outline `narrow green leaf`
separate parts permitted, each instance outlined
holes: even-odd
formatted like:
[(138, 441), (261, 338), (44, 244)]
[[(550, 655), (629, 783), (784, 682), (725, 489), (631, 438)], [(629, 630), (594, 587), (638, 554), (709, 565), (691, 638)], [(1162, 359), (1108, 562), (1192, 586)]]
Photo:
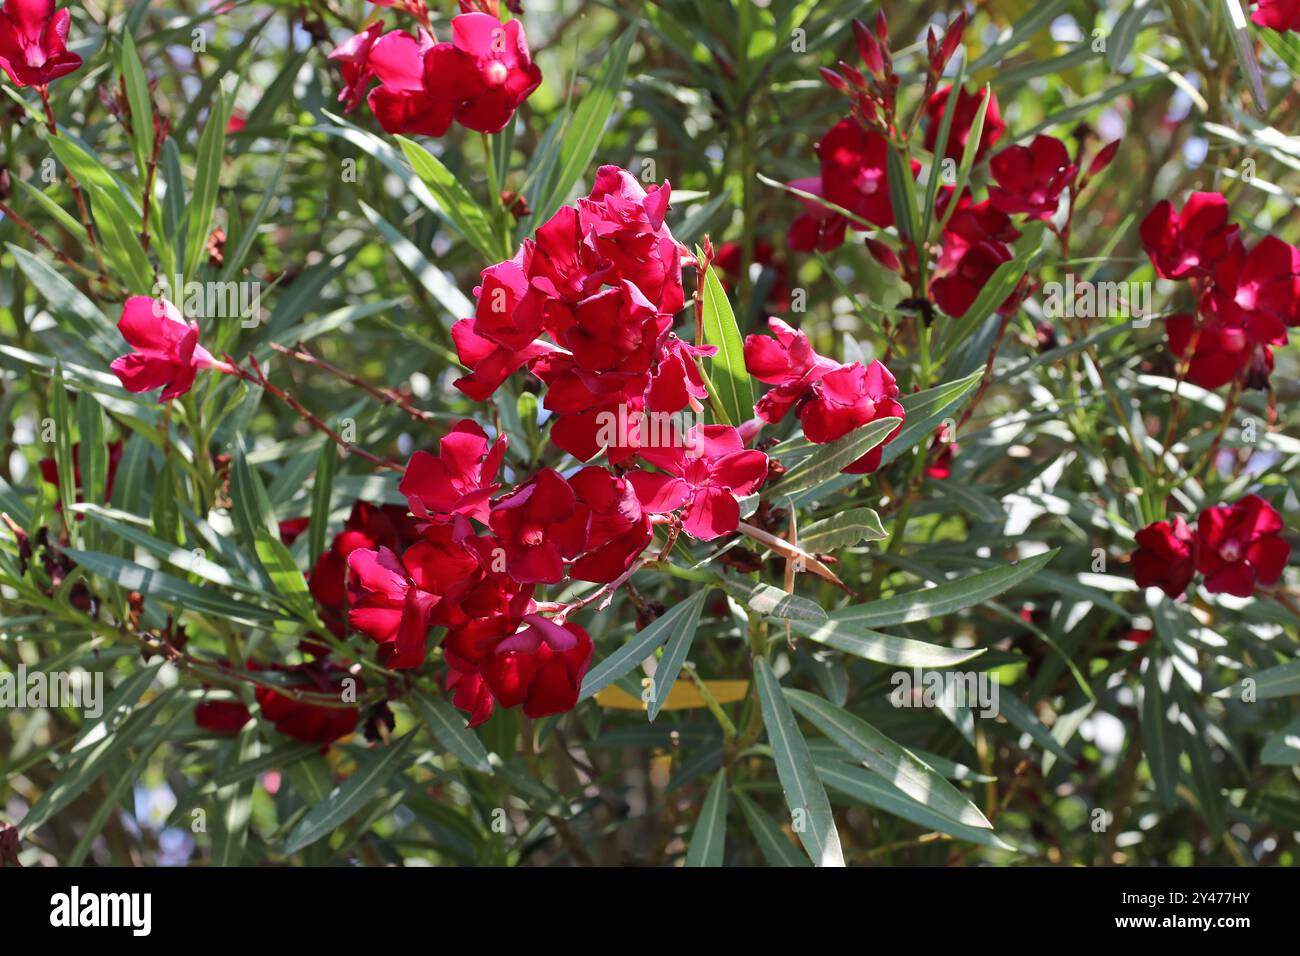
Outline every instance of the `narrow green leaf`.
[(414, 694), (408, 699), (417, 715), (441, 746), (464, 765), (476, 771), (491, 774), (493, 770), (487, 752), (479, 738), (466, 727), (465, 716), (444, 699), (424, 694)]
[(786, 835), (776, 823), (751, 799), (738, 790), (734, 796), (744, 815), (749, 828), (765, 860), (772, 867), (811, 867), (810, 861)]
[(870, 508), (852, 508), (808, 525), (799, 535), (799, 544), (806, 552), (825, 553), (841, 548), (855, 546), (864, 540), (873, 541), (888, 537), (877, 512)]
[(717, 354), (708, 360), (711, 398), (716, 400), (715, 409), (726, 424), (738, 426), (753, 417), (755, 401), (752, 382), (744, 360), (743, 342), (726, 292), (712, 266), (706, 271), (703, 295), (703, 326), (705, 343), (718, 347)]
[(590, 670), (583, 681), (579, 697), (580, 701), (589, 698), (630, 671), (666, 641), (670, 640), (688, 627), (693, 628), (698, 621), (701, 608), (710, 589), (706, 587), (696, 591), (686, 600), (674, 606), (638, 633), (629, 641)]
[(290, 856), (331, 833), (361, 809), (390, 779), (404, 768), (403, 762), (416, 734), (409, 733), (399, 740), (363, 758), (356, 770), (324, 800), (313, 805), (295, 827), (286, 842), (283, 853)]
[(721, 867), (724, 859), (727, 806), (727, 787), (726, 768), (719, 770), (707, 794), (696, 821), (688, 847), (685, 862), (686, 867)]
[(687, 618), (682, 621), (669, 638), (655, 672), (652, 684), (653, 693), (648, 703), (647, 715), (649, 721), (654, 721), (668, 697), (691, 648), (702, 610), (703, 601), (693, 602)]
[(1071, 763), (1074, 759), (1054, 737), (1033, 711), (1016, 696), (1014, 692), (1010, 691), (999, 696), (999, 711), (1004, 718), (1015, 727), (1028, 734), (1040, 747), (1064, 761)]
[(789, 470), (776, 485), (764, 492), (765, 497), (773, 500), (815, 488), (836, 477), (841, 470), (883, 442), (890, 433), (903, 422), (901, 418), (887, 417), (873, 421), (841, 438), (821, 446)]
[(144, 69), (136, 50), (133, 38), (128, 31), (122, 33), (120, 68), (126, 91), (131, 118), (131, 128), (138, 169), (141, 180), (145, 179), (147, 166), (153, 151), (153, 112)]
[(206, 247), (217, 199), (225, 142), (225, 130), (229, 117), (229, 103), (224, 90), (218, 90), (198, 142), (195, 176), (188, 207), (188, 224), (186, 234), (185, 275), (187, 279), (196, 274), (206, 255)]
[(764, 722), (782, 787), (791, 812), (792, 826), (813, 863), (819, 866), (844, 866), (845, 862), (828, 798), (818, 777), (808, 748), (774, 673), (766, 660), (759, 658), (754, 661), (754, 674)]
[(787, 688), (784, 693), (794, 709), (856, 760), (887, 779), (903, 793), (941, 815), (968, 826), (991, 829), (992, 825), (981, 811), (939, 773), (910, 751), (895, 742), (862, 719), (813, 694)]
[(308, 527), (309, 546), (308, 551), (310, 566), (314, 567), (319, 556), (324, 550), (329, 528), (329, 518), (332, 507), (334, 478), (337, 471), (338, 451), (332, 442), (326, 442), (322, 446), (316, 469), (311, 492), (311, 509)]
[(486, 212), (470, 194), (458, 178), (424, 147), (399, 135), (397, 141), (415, 173), (434, 196), (442, 213), (456, 230), (490, 262), (496, 262), (501, 256), (503, 251)]
[[(217, 791), (214, 802), (219, 811), (213, 832), (210, 865), (218, 867), (238, 866), (247, 843), (248, 827), (251, 817), (255, 778), (248, 778), (221, 788)], [(257, 723), (249, 721), (240, 731), (236, 739), (227, 745), (225, 770), (231, 764), (239, 766), (256, 759), (260, 751)]]

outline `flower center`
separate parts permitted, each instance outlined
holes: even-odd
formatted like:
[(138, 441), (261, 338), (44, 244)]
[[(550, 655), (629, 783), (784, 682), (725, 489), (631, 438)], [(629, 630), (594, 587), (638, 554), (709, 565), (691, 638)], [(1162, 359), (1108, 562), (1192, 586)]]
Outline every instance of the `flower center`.
[(1220, 336), (1221, 343), (1223, 350), (1232, 353), (1237, 353), (1243, 350), (1246, 344), (1246, 339), (1245, 332), (1241, 329), (1232, 328), (1221, 331)]
[(491, 87), (496, 88), (501, 86), (506, 82), (509, 72), (507, 67), (499, 61), (492, 61), (486, 68), (483, 74), (485, 82)]
[(1235, 540), (1228, 540), (1219, 548), (1219, 555), (1225, 562), (1234, 563), (1238, 561), (1240, 557), (1241, 549), (1240, 543)]
[(521, 530), (520, 539), (523, 544), (529, 547), (535, 547), (543, 543), (544, 539), (544, 532), (541, 526), (535, 525), (527, 525)]

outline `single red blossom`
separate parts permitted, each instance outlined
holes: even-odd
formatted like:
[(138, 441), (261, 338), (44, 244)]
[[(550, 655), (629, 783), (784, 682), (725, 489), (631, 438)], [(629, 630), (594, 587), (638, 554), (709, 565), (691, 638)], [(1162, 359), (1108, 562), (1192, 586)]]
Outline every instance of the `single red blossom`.
[(867, 366), (855, 362), (830, 371), (811, 386), (809, 399), (801, 406), (799, 413), (805, 437), (815, 443), (831, 442), (864, 425), (882, 418), (898, 417), (901, 421), (882, 442), (843, 469), (845, 474), (869, 474), (879, 467), (885, 446), (901, 429), (905, 411), (896, 398), (899, 393), (895, 378), (881, 362), (874, 360)]
[(495, 482), (507, 449), (507, 440), (504, 434), (491, 443), (483, 429), (471, 420), (461, 420), (440, 440), (438, 456), (424, 451), (416, 451), (409, 460), (398, 490), (407, 497), (411, 512), (418, 518), (446, 522), (454, 515), (460, 514), (487, 523), (488, 501), (500, 486)]
[(1135, 538), (1138, 548), (1131, 558), (1135, 581), (1141, 587), (1158, 587), (1172, 599), (1183, 595), (1195, 572), (1192, 553), (1193, 535), (1185, 520), (1178, 515), (1172, 523), (1164, 521), (1151, 523), (1136, 533)]
[(431, 35), (422, 30), (418, 39), (403, 31), (388, 32), (372, 44), (365, 63), (381, 84), (369, 93), (367, 103), (383, 130), (390, 133), (441, 136), (446, 133), (456, 113), (456, 105), (453, 100), (433, 95), (426, 86), (426, 57), (436, 46)]
[(166, 299), (152, 299), (146, 296), (133, 296), (126, 301), (117, 327), (135, 352), (115, 359), (110, 366), (128, 392), (143, 392), (162, 387), (160, 401), (166, 402), (189, 391), (199, 370), (210, 368), (230, 375), (235, 370), (227, 363), (217, 360), (198, 343), (199, 328), (196, 322), (186, 323), (180, 312)]
[(1290, 557), (1291, 547), (1280, 534), (1284, 526), (1281, 516), (1267, 501), (1252, 493), (1230, 506), (1220, 505), (1202, 511), (1196, 526), (1195, 568), (1204, 575), (1206, 590), (1211, 593), (1228, 593), (1238, 597), (1250, 597), (1257, 585), (1270, 586), (1277, 583)]
[(368, 87), (375, 76), (375, 71), (369, 60), (372, 49), (383, 33), (383, 21), (376, 20), (359, 33), (351, 37), (330, 53), (327, 58), (339, 63), (345, 85), (336, 99), (344, 104), (345, 111), (351, 112), (365, 96)]
[(294, 519), (290, 519), (279, 522), (279, 538), (284, 545), (291, 546), (308, 528), (310, 521), (310, 517), (300, 517)]
[(647, 393), (647, 404), (651, 412), (667, 413), (678, 412), (688, 407), (695, 413), (702, 413), (708, 393), (700, 367), (700, 359), (717, 355), (717, 346), (696, 346), (680, 339), (671, 333), (662, 339), (655, 369), (652, 373)]
[(515, 18), (503, 25), (498, 18), (481, 12), (459, 14), (451, 20), (453, 42), (434, 45), (423, 58), (423, 83), (430, 96), (453, 107), (455, 121), (467, 128), (489, 134), (498, 132), (506, 126), (516, 110), (541, 83), (542, 73), (532, 60), (522, 22)]
[(5, 0), (0, 13), (0, 66), (18, 87), (46, 87), (49, 83), (78, 69), (82, 64), (82, 57), (68, 50), (66, 44), (70, 22), (69, 9), (55, 10), (54, 0)]
[[(953, 317), (963, 317), (1000, 265), (1014, 258), (1012, 251), (1005, 243), (993, 241), (968, 242), (955, 232), (947, 231), (944, 238), (944, 245), (930, 290), (934, 302), (947, 314)], [(1013, 308), (1019, 300), (1014, 292), (999, 309)]]
[(588, 509), (579, 503), (570, 484), (553, 469), (543, 469), (535, 477), (491, 504), (489, 524), (504, 550), (507, 571), (519, 583), (558, 583), (564, 577), (564, 561), (578, 556), (585, 546)]
[[(317, 743), (325, 746), (352, 733), (358, 722), (360, 709), (356, 706), (332, 706), (297, 700), (270, 687), (259, 685), (255, 690), (255, 696), (261, 708), (262, 716), (272, 723), (278, 732), (292, 739), (307, 743)], [(307, 693), (336, 697), (342, 704), (346, 688), (341, 682), (346, 679), (355, 680), (354, 689), (359, 693), (361, 686), (360, 678), (352, 678), (344, 666), (326, 661), (316, 661), (289, 667), (275, 666), (272, 670), (290, 673), (296, 678), (292, 688)]]
[[(1015, 227), (1010, 216), (987, 199), (979, 203), (975, 203), (968, 189), (963, 191), (951, 216), (945, 226), (945, 234), (951, 233), (967, 243), (988, 242), (1012, 243), (1022, 235)], [(949, 186), (941, 186), (936, 196), (935, 205), (935, 216), (940, 219), (946, 214), (955, 189)]]
[(421, 539), (418, 522), (406, 514), (406, 509), (396, 505), (377, 506), (359, 500), (354, 505), (343, 529), (320, 555), (309, 577), (309, 590), (321, 609), (321, 616), (332, 632), (342, 636), (343, 612), (346, 598), (347, 558), (356, 549), (377, 549), (382, 546), (398, 552)]
[(1226, 256), (1237, 241), (1238, 227), (1227, 223), (1228, 211), (1226, 199), (1218, 193), (1196, 192), (1189, 197), (1181, 212), (1176, 212), (1171, 202), (1163, 200), (1155, 205), (1142, 222), (1140, 230), (1141, 241), (1159, 277), (1175, 280), (1208, 273)]
[(388, 548), (355, 550), (348, 556), (350, 609), (348, 615), (349, 624), (379, 644), (379, 661), (392, 670), (417, 667), (424, 662), (431, 611), (441, 598), (422, 587), (417, 579), (436, 582), (437, 562), (426, 561), (426, 553), (433, 549), (421, 542), (409, 548), (401, 560)]
[(1259, 6), (1253, 12), (1251, 18), (1254, 24), (1280, 32), (1300, 32), (1300, 0), (1259, 0)]
[(790, 326), (779, 318), (772, 317), (767, 321), (773, 336), (754, 334), (747, 336), (744, 346), (745, 366), (752, 376), (762, 382), (776, 386), (759, 399), (755, 407), (756, 417), (770, 424), (778, 423), (807, 393), (813, 383), (840, 366), (838, 362), (815, 353), (805, 333)]
[(1149, 629), (1135, 629), (1130, 629), (1118, 639), (1122, 641), (1127, 641), (1140, 646), (1147, 643), (1153, 637), (1153, 632)]
[(1166, 326), (1171, 353), (1182, 359), (1192, 349), (1186, 378), (1193, 384), (1206, 389), (1216, 389), (1250, 373), (1262, 372), (1265, 381), (1274, 366), (1271, 347), (1253, 341), (1240, 311), (1230, 307), (1221, 312), (1209, 306), (1203, 313), (1199, 329), (1195, 318), (1188, 314), (1179, 314), (1168, 318)]
[[(842, 208), (858, 217), (852, 221), (819, 203), (800, 198), (807, 211), (792, 224), (787, 240), (791, 248), (802, 250), (814, 248), (827, 251), (842, 241), (846, 225), (860, 232), (868, 228), (859, 219), (883, 228), (893, 225), (894, 219), (887, 174), (888, 141), (879, 133), (867, 130), (851, 118), (838, 122), (816, 145), (821, 168), (819, 177), (794, 181), (790, 185)], [(919, 172), (920, 162), (912, 160), (912, 176)]]
[(682, 528), (698, 540), (710, 540), (735, 531), (740, 521), (738, 499), (756, 492), (767, 477), (768, 457), (761, 451), (745, 450), (740, 434), (734, 427), (725, 425), (696, 425), (687, 431), (680, 442), (669, 448), (643, 448), (640, 457), (663, 470), (659, 473), (636, 470), (627, 475), (633, 486), (644, 510), (654, 514), (666, 514), (682, 510)]
[(605, 584), (612, 582), (626, 571), (649, 543), (652, 535), (649, 515), (644, 512), (631, 481), (597, 466), (590, 466), (580, 470), (568, 480), (582, 506), (586, 507), (590, 516), (583, 553), (570, 567), (569, 576), (573, 579)]
[[(964, 87), (958, 92), (954, 115), (944, 153), (945, 157), (961, 162), (977, 112), (986, 95), (991, 96), (974, 160), (978, 163), (1003, 135), (1006, 125), (1001, 116), (996, 97), (983, 89), (971, 95)], [(924, 147), (932, 153), (937, 145), (938, 136), (951, 92), (951, 85), (938, 89), (927, 102), (925, 111), (927, 123), (925, 132)]]
[(453, 704), (469, 714), (469, 727), (477, 726), (489, 717), (496, 702), (507, 708), (522, 705), (525, 715), (533, 719), (571, 710), (577, 703), (578, 694), (594, 649), (588, 632), (574, 623), (561, 624), (534, 613), (525, 613), (521, 619), (510, 616), (484, 619), (448, 635), (444, 643), (444, 655), (449, 665), (447, 687), (454, 691)]
[(1056, 212), (1062, 191), (1073, 183), (1079, 168), (1070, 161), (1069, 153), (1064, 143), (1054, 137), (1039, 135), (1027, 146), (1013, 146), (996, 154), (990, 161), (990, 171), (998, 185), (989, 188), (989, 197), (993, 206), (1009, 214), (1024, 214), (1037, 219), (1048, 219)]
[[(116, 473), (122, 456), (124, 445), (120, 440), (106, 443), (107, 457), (107, 473), (101, 501), (107, 502), (111, 499)], [(47, 483), (57, 487), (59, 482), (59, 475), (56, 460), (52, 457), (40, 459), (38, 466), (43, 479)], [(81, 442), (73, 444), (72, 456), (74, 475), (74, 485), (77, 503), (84, 501), (80, 468), (80, 454)], [(83, 517), (79, 515), (78, 521)]]
[(1210, 293), (1216, 312), (1222, 315), (1236, 312), (1252, 344), (1283, 345), (1287, 342), (1287, 326), (1300, 324), (1300, 250), (1272, 235), (1266, 235), (1248, 251), (1240, 241), (1232, 242), (1228, 253), (1212, 269), (1214, 284)]
[(230, 735), (237, 734), (252, 716), (245, 704), (237, 700), (222, 700), (210, 701), (206, 700), (195, 705), (193, 714), (195, 723), (200, 729), (219, 734)]

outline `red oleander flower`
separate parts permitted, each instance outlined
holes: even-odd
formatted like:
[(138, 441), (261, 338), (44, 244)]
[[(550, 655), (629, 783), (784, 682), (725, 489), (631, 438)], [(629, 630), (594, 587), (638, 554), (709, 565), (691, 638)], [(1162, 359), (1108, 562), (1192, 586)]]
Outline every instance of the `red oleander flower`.
[(1233, 241), (1228, 252), (1213, 268), (1214, 284), (1210, 294), (1218, 314), (1237, 313), (1249, 339), (1253, 344), (1284, 345), (1287, 340), (1287, 326), (1300, 324), (1300, 250), (1271, 235), (1266, 235), (1248, 253), (1243, 243)]
[[(833, 441), (872, 421), (890, 417), (904, 418), (905, 412), (896, 397), (899, 393), (894, 377), (881, 362), (873, 360), (867, 367), (857, 362), (830, 371), (811, 386), (809, 399), (801, 406), (799, 413), (805, 436), (815, 444)], [(879, 468), (884, 446), (901, 430), (901, 422), (881, 443), (843, 469), (845, 474), (867, 474)]]
[(948, 425), (941, 424), (936, 431), (936, 435), (930, 446), (931, 454), (938, 447), (938, 454), (933, 454), (925, 470), (927, 476), (936, 480), (945, 480), (949, 478), (951, 473), (951, 464), (959, 445), (949, 433)]
[(352, 551), (347, 560), (350, 573), (348, 585), (351, 608), (348, 614), (349, 624), (379, 644), (379, 661), (392, 669), (414, 668), (423, 663), (426, 651), (426, 640), (433, 609), (441, 597), (436, 592), (445, 582), (449, 570), (441, 560), (439, 550), (427, 542), (419, 542), (408, 549), (400, 559), (392, 550), (382, 547), (377, 550), (359, 549)]
[(334, 634), (343, 635), (343, 612), (346, 598), (347, 558), (356, 549), (377, 549), (382, 546), (397, 552), (420, 540), (418, 522), (406, 514), (406, 509), (396, 505), (376, 506), (359, 500), (354, 505), (343, 529), (320, 555), (309, 577), (309, 589), (321, 610), (321, 617)]
[(390, 31), (372, 44), (366, 59), (366, 66), (381, 84), (370, 92), (367, 101), (372, 112), (383, 129), (389, 133), (441, 136), (447, 132), (457, 110), (454, 101), (432, 95), (425, 85), (425, 57), (435, 46), (432, 36), (422, 30), (418, 39), (403, 31)]
[(1252, 14), (1251, 19), (1254, 24), (1280, 32), (1300, 32), (1300, 0), (1259, 0), (1259, 6)]
[(239, 700), (230, 701), (220, 700), (218, 701), (204, 701), (195, 705), (193, 714), (195, 723), (200, 729), (225, 735), (232, 735), (239, 732), (251, 717), (250, 710)]
[(698, 540), (710, 540), (735, 531), (740, 519), (738, 499), (757, 491), (767, 477), (768, 459), (764, 452), (745, 449), (739, 431), (726, 425), (696, 425), (687, 431), (680, 442), (669, 448), (642, 448), (640, 456), (663, 471), (659, 473), (636, 470), (627, 474), (644, 510), (658, 515), (682, 510), (682, 528)]
[(1195, 572), (1192, 550), (1194, 536), (1182, 516), (1177, 516), (1172, 523), (1161, 521), (1146, 526), (1134, 536), (1139, 549), (1133, 553), (1131, 560), (1136, 583), (1141, 587), (1158, 587), (1173, 599), (1183, 595)]
[(327, 58), (339, 64), (345, 85), (336, 99), (344, 104), (345, 111), (350, 112), (361, 102), (370, 83), (375, 77), (374, 67), (369, 62), (371, 51), (383, 33), (383, 22), (377, 19), (361, 32), (351, 37), (330, 53)]
[(1282, 517), (1268, 502), (1252, 494), (1229, 506), (1215, 506), (1202, 511), (1196, 526), (1195, 568), (1204, 575), (1206, 590), (1212, 593), (1227, 593), (1240, 597), (1249, 597), (1258, 585), (1271, 586), (1279, 580), (1289, 559), (1291, 548), (1279, 533), (1283, 528)]
[(198, 343), (199, 328), (196, 322), (186, 323), (179, 311), (166, 299), (154, 299), (144, 296), (134, 296), (126, 300), (118, 326), (126, 341), (137, 351), (114, 360), (110, 366), (128, 392), (143, 392), (162, 387), (160, 401), (166, 402), (189, 391), (199, 370), (210, 368), (229, 374), (235, 370), (228, 364), (217, 360)]
[(564, 561), (578, 556), (585, 546), (588, 509), (578, 502), (571, 485), (554, 470), (544, 469), (532, 479), (491, 504), (489, 524), (504, 550), (507, 572), (518, 583), (558, 583), (564, 577)]
[(450, 521), (453, 515), (463, 515), (487, 523), (489, 498), (501, 486), (495, 481), (507, 449), (507, 441), (504, 435), (491, 444), (484, 430), (471, 420), (461, 420), (440, 442), (438, 456), (422, 451), (415, 452), (409, 460), (398, 490), (407, 497), (411, 512), (419, 518), (440, 522)]
[(807, 393), (814, 382), (840, 366), (838, 362), (815, 353), (805, 333), (790, 326), (779, 318), (772, 317), (767, 321), (773, 336), (754, 334), (745, 337), (744, 352), (746, 367), (752, 376), (762, 382), (776, 386), (759, 399), (755, 407), (756, 417), (770, 424), (778, 423)]
[[(975, 159), (977, 163), (983, 158), (990, 148), (998, 142), (1007, 127), (1001, 117), (996, 97), (982, 89), (972, 95), (964, 87), (958, 92), (954, 115), (945, 150), (945, 157), (960, 161), (964, 154), (976, 113), (985, 96), (992, 96), (985, 117), (982, 134), (976, 152)], [(928, 101), (926, 107), (927, 124), (925, 134), (924, 145), (927, 150), (934, 152), (952, 86), (944, 86), (935, 92)]]
[(1250, 387), (1263, 388), (1273, 367), (1272, 349), (1267, 345), (1254, 342), (1239, 310), (1229, 308), (1221, 313), (1210, 307), (1203, 312), (1199, 330), (1193, 316), (1188, 314), (1175, 315), (1166, 320), (1170, 351), (1181, 359), (1192, 349), (1186, 378), (1193, 384), (1206, 389), (1216, 389), (1244, 375)]
[(1079, 168), (1072, 163), (1064, 143), (1050, 136), (1038, 135), (1029, 146), (1013, 146), (996, 154), (990, 161), (990, 171), (998, 185), (989, 188), (989, 197), (993, 206), (1009, 214), (1024, 214), (1037, 219), (1048, 219), (1056, 212), (1062, 191), (1073, 183)]
[[(107, 476), (101, 500), (106, 502), (111, 500), (115, 477), (122, 455), (124, 446), (120, 440), (106, 443), (107, 455)], [(38, 466), (43, 479), (47, 483), (57, 487), (59, 482), (59, 475), (56, 460), (52, 457), (40, 459)], [(73, 444), (72, 454), (76, 499), (78, 503), (84, 501), (80, 465), (80, 454), (81, 442)], [(78, 515), (78, 520), (82, 520), (83, 516)], [(61, 504), (55, 507), (61, 509)]]
[(1228, 224), (1228, 211), (1226, 199), (1218, 193), (1197, 192), (1190, 195), (1180, 214), (1175, 211), (1171, 202), (1163, 200), (1154, 206), (1139, 227), (1142, 243), (1159, 277), (1176, 280), (1209, 273), (1227, 255), (1237, 240), (1238, 226)]
[(569, 481), (578, 499), (588, 510), (590, 516), (583, 554), (570, 566), (569, 575), (573, 579), (605, 584), (613, 581), (626, 571), (651, 540), (652, 532), (649, 517), (643, 510), (634, 488), (626, 477), (619, 477), (598, 466), (589, 466), (578, 471)]
[(516, 110), (541, 83), (542, 71), (532, 62), (522, 22), (514, 18), (503, 25), (497, 18), (481, 12), (472, 12), (456, 16), (451, 20), (453, 42), (434, 45), (424, 57), (423, 82), (428, 94), (439, 101), (451, 104), (456, 121), (467, 128), (485, 133), (495, 133), (504, 128)]
[[(894, 224), (887, 172), (888, 142), (881, 134), (869, 131), (852, 119), (845, 119), (836, 124), (816, 146), (821, 168), (819, 177), (794, 181), (791, 186), (822, 198), (877, 226), (886, 227)], [(787, 241), (791, 248), (806, 251), (815, 248), (828, 252), (842, 241), (846, 226), (862, 232), (866, 227), (809, 200), (802, 200), (807, 211), (791, 225)], [(921, 163), (913, 160), (911, 174), (916, 175)]]
[(535, 719), (571, 710), (576, 706), (581, 683), (593, 656), (593, 644), (587, 632), (575, 623), (559, 624), (535, 613), (523, 617), (524, 629), (497, 641), (480, 666), (483, 678), (496, 701), (506, 708), (522, 705), (525, 716)]
[[(993, 241), (968, 241), (955, 231), (945, 231), (944, 244), (930, 289), (933, 300), (947, 315), (958, 318), (967, 312), (998, 267), (1014, 258), (1011, 248), (1004, 243)], [(1013, 307), (1020, 300), (1016, 292), (1000, 306), (1000, 310)]]
[[(259, 685), (255, 690), (255, 696), (261, 708), (262, 716), (272, 723), (279, 733), (301, 742), (325, 745), (353, 733), (359, 720), (359, 709), (355, 706), (328, 706), (308, 701), (295, 700), (271, 687)], [(277, 666), (270, 669), (291, 674), (296, 678), (292, 686), (295, 690), (316, 695), (327, 695), (343, 701), (342, 680), (351, 676), (342, 665), (326, 661), (315, 661), (290, 667)], [(356, 682), (356, 692), (361, 692), (361, 680), (353, 677)]]
[(66, 42), (69, 30), (70, 14), (67, 9), (55, 10), (54, 0), (5, 0), (0, 16), (0, 66), (18, 87), (44, 87), (54, 80), (73, 72), (82, 65), (82, 57), (67, 50)]
[(496, 703), (508, 708), (522, 704), (525, 715), (534, 719), (571, 710), (577, 703), (578, 694), (594, 650), (588, 633), (575, 623), (560, 624), (539, 615), (526, 606), (517, 604), (510, 614), (480, 619), (448, 635), (442, 646), (448, 666), (447, 687), (453, 691), (453, 704), (469, 714), (469, 727), (477, 726), (489, 717)]

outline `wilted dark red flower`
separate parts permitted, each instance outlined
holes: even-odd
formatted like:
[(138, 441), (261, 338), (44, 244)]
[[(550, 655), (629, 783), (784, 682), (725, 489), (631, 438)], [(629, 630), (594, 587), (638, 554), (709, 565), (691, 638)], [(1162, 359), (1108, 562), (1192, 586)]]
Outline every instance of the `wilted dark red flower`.
[(1175, 211), (1171, 202), (1163, 200), (1155, 205), (1139, 227), (1142, 244), (1159, 276), (1168, 279), (1182, 279), (1197, 273), (1206, 274), (1226, 257), (1237, 237), (1238, 227), (1227, 223), (1228, 211), (1226, 199), (1218, 193), (1198, 192), (1191, 194), (1180, 213)]
[(1183, 517), (1177, 516), (1172, 523), (1161, 521), (1146, 526), (1134, 536), (1139, 549), (1134, 552), (1131, 559), (1136, 583), (1141, 587), (1157, 586), (1170, 597), (1176, 598), (1184, 594), (1195, 572), (1192, 552), (1193, 536)]
[(1212, 593), (1224, 592), (1240, 597), (1249, 597), (1258, 585), (1272, 586), (1279, 580), (1290, 556), (1291, 546), (1279, 535), (1284, 526), (1280, 514), (1267, 502), (1252, 493), (1230, 506), (1215, 506), (1201, 512), (1196, 529), (1196, 569), (1204, 575), (1206, 590)]
[(66, 48), (70, 16), (68, 9), (56, 10), (54, 0), (5, 0), (0, 15), (0, 66), (18, 87), (44, 87), (54, 80), (74, 71), (82, 65), (82, 58)]
[[(976, 163), (998, 142), (1006, 128), (999, 109), (996, 96), (982, 89), (972, 95), (964, 87), (958, 92), (953, 121), (949, 133), (944, 155), (959, 162), (963, 156), (978, 109), (986, 95), (991, 96), (975, 157)], [(951, 91), (951, 86), (944, 86), (935, 92), (926, 103), (926, 115), (927, 121), (924, 143), (926, 149), (933, 152), (937, 144), (938, 135)]]
[(328, 661), (314, 661), (290, 667), (275, 666), (271, 670), (292, 675), (294, 679), (291, 685), (295, 690), (316, 695), (326, 695), (337, 699), (342, 706), (332, 706), (297, 700), (271, 687), (259, 685), (254, 692), (263, 716), (272, 723), (281, 734), (301, 742), (326, 745), (355, 731), (359, 716), (359, 707), (344, 705), (344, 695), (349, 689), (341, 681), (354, 680), (352, 688), (359, 694), (361, 687), (360, 679), (351, 677), (346, 668)]
[(193, 714), (196, 725), (203, 730), (226, 735), (236, 734), (252, 716), (245, 704), (237, 700), (220, 700), (210, 701), (206, 700), (195, 705)]
[(229, 374), (235, 371), (228, 363), (217, 360), (198, 343), (199, 328), (196, 322), (187, 323), (173, 304), (165, 299), (154, 299), (144, 296), (133, 296), (126, 301), (117, 327), (135, 351), (114, 360), (110, 366), (128, 392), (143, 392), (162, 387), (160, 401), (165, 402), (188, 392), (192, 386), (198, 370), (209, 368)]
[(1071, 162), (1066, 145), (1054, 137), (1039, 135), (1027, 146), (1013, 146), (996, 154), (990, 161), (990, 171), (997, 184), (989, 189), (989, 197), (993, 206), (1009, 214), (1026, 214), (1032, 218), (1048, 219), (1056, 212), (1062, 191), (1074, 182), (1079, 168)]

